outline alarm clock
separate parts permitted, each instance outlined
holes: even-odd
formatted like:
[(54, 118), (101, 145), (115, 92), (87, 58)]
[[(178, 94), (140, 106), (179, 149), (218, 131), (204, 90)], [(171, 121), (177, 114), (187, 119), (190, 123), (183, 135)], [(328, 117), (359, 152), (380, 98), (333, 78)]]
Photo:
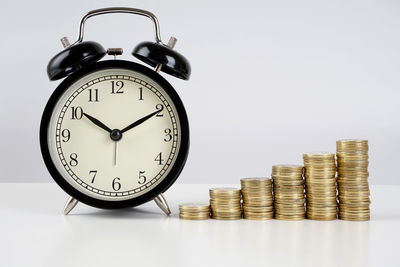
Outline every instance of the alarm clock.
[[(167, 45), (161, 41), (158, 19), (148, 11), (131, 8), (105, 8), (91, 11), (81, 19), (78, 40), (71, 45), (65, 37), (61, 40), (65, 49), (51, 59), (47, 67), (48, 78), (53, 81), (65, 78), (59, 85), (51, 96), (44, 110), (40, 127), (40, 143), (43, 159), (50, 174), (58, 185), (70, 196), (64, 208), (64, 214), (68, 214), (79, 201), (96, 208), (111, 209), (123, 208), (136, 206), (152, 200), (169, 216), (170, 210), (167, 202), (162, 194), (176, 181), (184, 166), (188, 155), (189, 145), (189, 127), (187, 115), (182, 101), (170, 83), (159, 74), (160, 71), (185, 80), (189, 79), (191, 71), (190, 64), (184, 56), (173, 50), (176, 39), (172, 37)], [(111, 13), (125, 13), (146, 16), (153, 21), (155, 32), (155, 42), (142, 42), (133, 49), (132, 56), (153, 68), (130, 61), (116, 59), (123, 51), (119, 48), (104, 49), (99, 43), (91, 41), (83, 41), (85, 22), (89, 17)], [(108, 54), (114, 58), (108, 60), (100, 60)]]

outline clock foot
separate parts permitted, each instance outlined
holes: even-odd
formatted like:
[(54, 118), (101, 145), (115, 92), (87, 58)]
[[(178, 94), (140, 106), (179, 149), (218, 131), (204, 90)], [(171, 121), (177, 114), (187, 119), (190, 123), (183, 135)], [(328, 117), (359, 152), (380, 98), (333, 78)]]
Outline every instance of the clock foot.
[(160, 194), (154, 198), (154, 200), (160, 209), (168, 216), (172, 213), (171, 212), (168, 204), (163, 194)]
[(63, 215), (68, 215), (73, 208), (77, 205), (79, 201), (72, 197), (69, 197), (65, 205), (63, 213), (65, 214)]

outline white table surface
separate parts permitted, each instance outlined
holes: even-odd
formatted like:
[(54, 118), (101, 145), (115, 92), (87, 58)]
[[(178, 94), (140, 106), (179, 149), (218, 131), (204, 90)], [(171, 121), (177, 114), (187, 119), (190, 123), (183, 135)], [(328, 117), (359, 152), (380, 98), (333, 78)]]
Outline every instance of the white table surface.
[(400, 266), (400, 186), (371, 186), (371, 221), (367, 222), (331, 221), (327, 222), (306, 220), (302, 221), (281, 221), (277, 220), (261, 221), (240, 220), (236, 221), (188, 221), (178, 219), (178, 203), (197, 201), (208, 202), (208, 190), (212, 185), (192, 185), (176, 184), (165, 194), (173, 211), (172, 217), (166, 217), (158, 208), (155, 203), (151, 202), (137, 208), (113, 211), (96, 209), (80, 203), (67, 217), (61, 214), (67, 195), (54, 183), (47, 184), (0, 184), (0, 266), (70, 266), (222, 266), (333, 266), (337, 267), (352, 266)]

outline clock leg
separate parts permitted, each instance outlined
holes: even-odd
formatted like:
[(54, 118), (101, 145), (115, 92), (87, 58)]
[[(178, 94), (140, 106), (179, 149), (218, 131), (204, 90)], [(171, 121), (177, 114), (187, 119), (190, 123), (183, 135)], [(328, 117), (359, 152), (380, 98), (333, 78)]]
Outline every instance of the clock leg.
[(160, 194), (154, 198), (154, 200), (160, 209), (168, 216), (172, 213), (171, 212), (168, 204), (163, 194)]
[(63, 215), (68, 215), (73, 208), (77, 205), (79, 201), (72, 197), (69, 197), (65, 205), (63, 213), (65, 214)]

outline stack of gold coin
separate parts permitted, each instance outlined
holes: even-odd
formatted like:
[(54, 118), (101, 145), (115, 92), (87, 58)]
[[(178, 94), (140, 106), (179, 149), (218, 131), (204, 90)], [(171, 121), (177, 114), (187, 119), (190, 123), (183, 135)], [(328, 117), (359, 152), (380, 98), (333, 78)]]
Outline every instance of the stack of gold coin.
[(210, 218), (210, 207), (208, 204), (196, 203), (186, 203), (188, 204), (183, 204), (179, 205), (180, 217), (181, 219), (194, 220), (206, 220)]
[(368, 180), (369, 173), (368, 170), (368, 140), (340, 140), (336, 142), (337, 152), (338, 177), (339, 205), (339, 218), (345, 220), (364, 221), (370, 219), (370, 194)]
[(305, 209), (304, 205), (305, 201), (304, 193), (303, 170), (303, 166), (295, 165), (276, 165), (272, 167), (272, 173), (274, 197), (275, 218), (285, 220), (301, 220), (305, 218)]
[(241, 198), (241, 194), (239, 189), (235, 188), (214, 188), (209, 190), (210, 195), (211, 213), (213, 219), (226, 220), (232, 220), (241, 219), (242, 217)]
[(335, 154), (322, 152), (323, 153), (309, 153), (303, 154), (303, 156), (305, 171), (306, 199), (307, 218), (317, 220), (333, 220), (337, 219), (337, 200), (336, 177), (336, 173)]
[(265, 220), (273, 218), (273, 207), (272, 186), (272, 182), (270, 178), (245, 178), (241, 180), (241, 191), (243, 199), (243, 214), (245, 219), (256, 220)]

